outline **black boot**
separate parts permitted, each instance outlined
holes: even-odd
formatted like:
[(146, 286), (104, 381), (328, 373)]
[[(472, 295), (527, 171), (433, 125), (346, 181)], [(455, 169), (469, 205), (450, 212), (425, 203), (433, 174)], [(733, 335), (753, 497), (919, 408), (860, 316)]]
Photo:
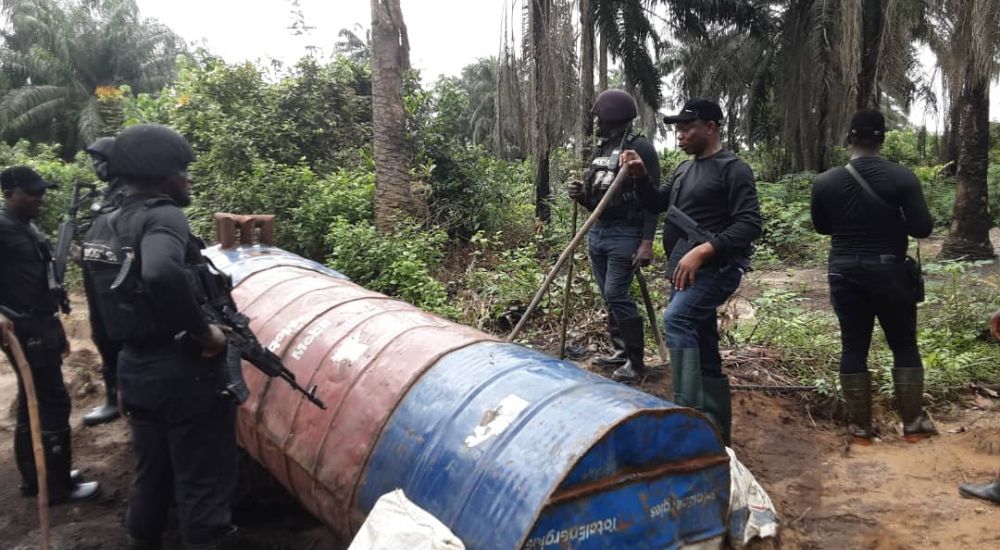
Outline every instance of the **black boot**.
[(848, 421), (847, 432), (855, 444), (864, 445), (871, 445), (873, 438), (871, 407), (872, 402), (871, 385), (871, 373), (867, 372), (852, 374), (841, 374), (840, 379), (846, 407)]
[(703, 412), (710, 416), (715, 422), (720, 431), (725, 445), (731, 447), (731, 425), (732, 415), (730, 387), (728, 377), (724, 376), (719, 378), (702, 377), (702, 384), (704, 393)]
[(194, 544), (189, 543), (184, 546), (188, 550), (234, 550), (240, 546), (238, 543), (238, 527), (231, 525), (216, 538), (212, 542)]
[(907, 368), (893, 368), (892, 372), (894, 383), (894, 388), (903, 424), (903, 439), (909, 442), (915, 442), (938, 434), (936, 427), (922, 407), (924, 374), (923, 368), (911, 367)]
[(161, 550), (162, 546), (162, 543), (160, 539), (154, 540), (148, 540), (135, 538), (130, 535), (126, 535), (126, 541), (128, 550)]
[(641, 316), (627, 319), (619, 320), (619, 327), (624, 345), (627, 362), (612, 373), (612, 379), (616, 381), (635, 381), (645, 373), (644, 356), (644, 338), (643, 321)]
[(614, 316), (609, 311), (608, 316), (608, 330), (614, 351), (610, 356), (596, 359), (593, 363), (597, 366), (604, 369), (613, 369), (624, 365), (627, 359), (624, 342), (622, 338), (618, 324)]
[[(23, 497), (36, 497), (38, 492), (37, 481), (37, 473), (35, 467), (33, 448), (29, 429), (23, 430), (19, 427), (15, 433), (14, 447), (16, 463), (22, 479), (19, 489)], [(81, 472), (77, 470), (70, 470), (70, 477), (73, 482), (80, 483), (84, 481)]]
[(113, 385), (109, 385), (106, 380), (105, 386), (106, 390), (106, 403), (93, 409), (83, 417), (83, 423), (87, 426), (93, 426), (105, 423), (110, 422), (120, 417), (120, 413), (116, 389)]
[(672, 376), (673, 402), (680, 406), (699, 409), (703, 409), (705, 397), (700, 361), (700, 350), (696, 348), (672, 348), (670, 352)]
[(71, 435), (69, 429), (50, 432), (43, 432), (42, 436), (48, 476), (50, 503), (79, 502), (90, 500), (100, 496), (100, 485), (97, 481), (85, 482), (77, 482), (72, 479), (70, 467), (72, 462)]
[(967, 497), (978, 498), (1000, 504), (1000, 476), (990, 482), (983, 484), (964, 484), (959, 487), (960, 494)]

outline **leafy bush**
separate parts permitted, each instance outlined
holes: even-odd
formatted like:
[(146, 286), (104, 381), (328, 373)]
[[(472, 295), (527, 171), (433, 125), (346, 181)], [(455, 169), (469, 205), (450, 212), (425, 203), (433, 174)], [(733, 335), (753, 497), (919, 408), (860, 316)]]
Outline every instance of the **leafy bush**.
[(757, 186), (764, 224), (762, 233), (756, 244), (757, 248), (755, 258), (757, 263), (765, 266), (788, 262), (798, 263), (815, 261), (821, 258), (828, 248), (828, 239), (816, 233), (812, 226), (809, 203), (811, 185), (816, 174), (808, 173), (786, 175), (776, 183), (759, 182)]
[(444, 285), (433, 277), (433, 272), (440, 266), (448, 236), (441, 230), (424, 230), (414, 223), (400, 225), (392, 235), (381, 234), (370, 223), (352, 223), (344, 219), (337, 219), (326, 234), (326, 245), (329, 252), (327, 264), (351, 278), (354, 282), (376, 291), (398, 297), (420, 307), (446, 315), (453, 313), (453, 308), (448, 302)]

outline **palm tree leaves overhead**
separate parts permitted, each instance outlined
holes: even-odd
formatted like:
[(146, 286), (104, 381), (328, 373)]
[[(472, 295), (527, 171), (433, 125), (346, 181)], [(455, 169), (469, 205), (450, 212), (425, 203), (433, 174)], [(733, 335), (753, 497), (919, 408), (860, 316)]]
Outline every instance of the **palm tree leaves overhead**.
[(7, 139), (16, 139), (28, 134), (62, 141), (65, 155), (70, 155), (82, 145), (104, 133), (113, 132), (117, 128), (110, 127), (106, 109), (101, 109), (95, 93), (98, 88), (129, 86), (135, 93), (159, 90), (174, 76), (176, 56), (184, 50), (184, 44), (170, 29), (154, 20), (141, 18), (134, 0), (80, 0), (72, 2), (59, 2), (51, 0), (22, 0), (9, 3), (5, 12), (9, 21), (0, 52), (0, 66), (13, 86), (0, 101), (0, 128)]

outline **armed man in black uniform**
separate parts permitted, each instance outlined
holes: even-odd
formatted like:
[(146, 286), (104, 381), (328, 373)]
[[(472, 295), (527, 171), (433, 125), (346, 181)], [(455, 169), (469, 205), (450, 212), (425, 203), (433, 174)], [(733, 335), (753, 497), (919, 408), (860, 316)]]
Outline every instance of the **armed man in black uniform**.
[(174, 130), (156, 124), (127, 127), (115, 140), (111, 158), (111, 175), (123, 182), (127, 193), (119, 210), (97, 219), (84, 242), (84, 264), (95, 290), (94, 302), (105, 322), (109, 338), (124, 343), (118, 359), (118, 380), (121, 403), (130, 422), (137, 463), (126, 521), (131, 549), (159, 549), (171, 495), (175, 500), (182, 534), (187, 548), (225, 548), (232, 542), (231, 501), (236, 482), (235, 402), (220, 395), (215, 379), (228, 341), (219, 326), (207, 324), (200, 307), (192, 273), (203, 262), (201, 241), (192, 235), (181, 208), (190, 205), (191, 182), (186, 168), (195, 158), (189, 143)]
[[(46, 190), (57, 187), (45, 181), (33, 170), (23, 165), (0, 171), (0, 183), (4, 197), (4, 205), (0, 212), (0, 330), (13, 330), (23, 348), (33, 376), (40, 416), (41, 435), (45, 457), (50, 502), (76, 502), (92, 499), (100, 494), (98, 482), (83, 482), (76, 472), (71, 471), (70, 399), (61, 373), (62, 359), (70, 347), (58, 315), (61, 306), (66, 311), (65, 295), (55, 279), (51, 245), (48, 239), (34, 224), (44, 205)], [(25, 391), (19, 377), (17, 416), (14, 446), (15, 460), (22, 479), (21, 492), (26, 496), (36, 496), (38, 488)], [(8, 350), (4, 349), (10, 363), (14, 362)]]
[[(717, 310), (736, 290), (749, 266), (753, 240), (759, 236), (763, 224), (752, 169), (733, 152), (723, 148), (721, 141), (722, 110), (716, 102), (702, 98), (689, 99), (678, 114), (665, 117), (663, 122), (675, 125), (679, 147), (694, 158), (680, 164), (663, 187), (642, 184), (638, 190), (643, 204), (654, 212), (666, 211), (663, 235), (664, 249), (669, 255), (667, 269), (673, 288), (664, 319), (667, 345), (670, 349), (674, 399), (678, 404), (698, 409), (708, 414), (716, 421), (726, 445), (731, 443), (731, 397), (728, 378), (723, 372), (719, 346)], [(648, 163), (627, 150), (622, 159), (632, 174), (640, 175), (648, 170)]]
[[(624, 182), (620, 191), (588, 233), (589, 255), (594, 275), (608, 309), (608, 328), (615, 351), (611, 357), (599, 359), (596, 363), (603, 368), (615, 368), (612, 378), (621, 381), (635, 380), (645, 371), (643, 319), (629, 291), (637, 267), (648, 265), (652, 259), (652, 243), (656, 230), (658, 215), (645, 210), (636, 192), (637, 178), (629, 178)], [(594, 210), (619, 171), (619, 154), (625, 150), (634, 150), (650, 168), (642, 181), (659, 182), (658, 156), (651, 143), (643, 136), (632, 132), (631, 123), (638, 113), (635, 99), (626, 91), (613, 89), (600, 93), (590, 113), (597, 119), (597, 134), (601, 140), (582, 182), (570, 183), (570, 197), (589, 210)]]
[(831, 301), (840, 324), (842, 345), (840, 365), (840, 378), (849, 418), (848, 433), (857, 444), (870, 444), (874, 436), (871, 413), (871, 376), (867, 363), (875, 318), (879, 321), (893, 355), (892, 373), (895, 392), (903, 422), (904, 439), (911, 442), (937, 434), (937, 429), (922, 408), (924, 371), (917, 345), (917, 305), (919, 293), (914, 273), (908, 270), (907, 260), (908, 236), (923, 238), (931, 234), (933, 223), (918, 178), (908, 169), (879, 156), (886, 130), (885, 117), (877, 111), (865, 110), (853, 115), (848, 138), (852, 157), (846, 166), (831, 169), (817, 176), (812, 186), (811, 209), (812, 220), (817, 233), (831, 235), (828, 274)]
[[(85, 270), (84, 275), (84, 285), (89, 304), (91, 332), (92, 339), (102, 359), (102, 375), (105, 387), (106, 399), (104, 404), (94, 408), (83, 417), (84, 424), (90, 426), (101, 424), (115, 420), (120, 416), (117, 387), (117, 357), (121, 349), (121, 344), (108, 338), (104, 322), (93, 302), (94, 290), (90, 279)], [(117, 209), (123, 199), (123, 187), (119, 180), (113, 180), (109, 175), (109, 163), (114, 141), (112, 137), (101, 137), (84, 150), (91, 155), (93, 168), (99, 180), (106, 182), (108, 186), (101, 200), (93, 205), (92, 210), (95, 217), (109, 214)]]

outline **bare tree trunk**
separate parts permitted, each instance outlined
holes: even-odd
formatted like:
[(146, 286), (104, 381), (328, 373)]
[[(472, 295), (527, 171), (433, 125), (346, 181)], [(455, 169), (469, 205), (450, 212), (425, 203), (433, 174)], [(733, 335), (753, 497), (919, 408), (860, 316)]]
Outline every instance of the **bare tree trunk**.
[(958, 166), (957, 171), (957, 187), (953, 218), (949, 233), (941, 252), (941, 258), (994, 259), (994, 250), (989, 239), (990, 217), (988, 211), (988, 194), (987, 175), (989, 159), (989, 78), (972, 79), (973, 67), (966, 67), (967, 77), (960, 96), (956, 102), (960, 118)]
[(602, 92), (608, 89), (608, 46), (607, 41), (604, 37), (600, 37), (600, 45), (598, 69), (598, 92)]
[(534, 129), (533, 163), (535, 194), (535, 207), (536, 221), (540, 224), (548, 222), (551, 216), (551, 189), (549, 177), (550, 145), (549, 118), (551, 114), (546, 106), (551, 94), (547, 85), (552, 69), (549, 65), (551, 60), (548, 50), (549, 46), (549, 27), (552, 11), (552, 0), (531, 0), (530, 17), (531, 51), (533, 66), (533, 107)]
[(373, 59), (372, 80), (373, 94), (373, 135), (375, 170), (375, 197), (374, 210), (376, 227), (385, 233), (392, 229), (394, 219), (402, 213), (416, 213), (419, 209), (411, 191), (409, 175), (409, 162), (405, 137), (405, 111), (403, 101), (403, 75), (409, 68), (409, 50), (406, 26), (403, 20), (399, 0), (371, 0)]
[(581, 157), (584, 162), (588, 161), (592, 152), (591, 144), (593, 133), (593, 119), (591, 111), (595, 98), (594, 87), (594, 16), (592, 0), (579, 0), (581, 35), (581, 50), (580, 71), (581, 91), (581, 118), (580, 149)]
[(884, 24), (883, 20), (885, 12), (884, 0), (862, 0), (862, 53), (860, 61), (861, 65), (857, 78), (857, 89), (856, 108), (859, 110), (877, 108), (879, 103), (876, 91), (877, 72), (880, 55), (880, 45)]

